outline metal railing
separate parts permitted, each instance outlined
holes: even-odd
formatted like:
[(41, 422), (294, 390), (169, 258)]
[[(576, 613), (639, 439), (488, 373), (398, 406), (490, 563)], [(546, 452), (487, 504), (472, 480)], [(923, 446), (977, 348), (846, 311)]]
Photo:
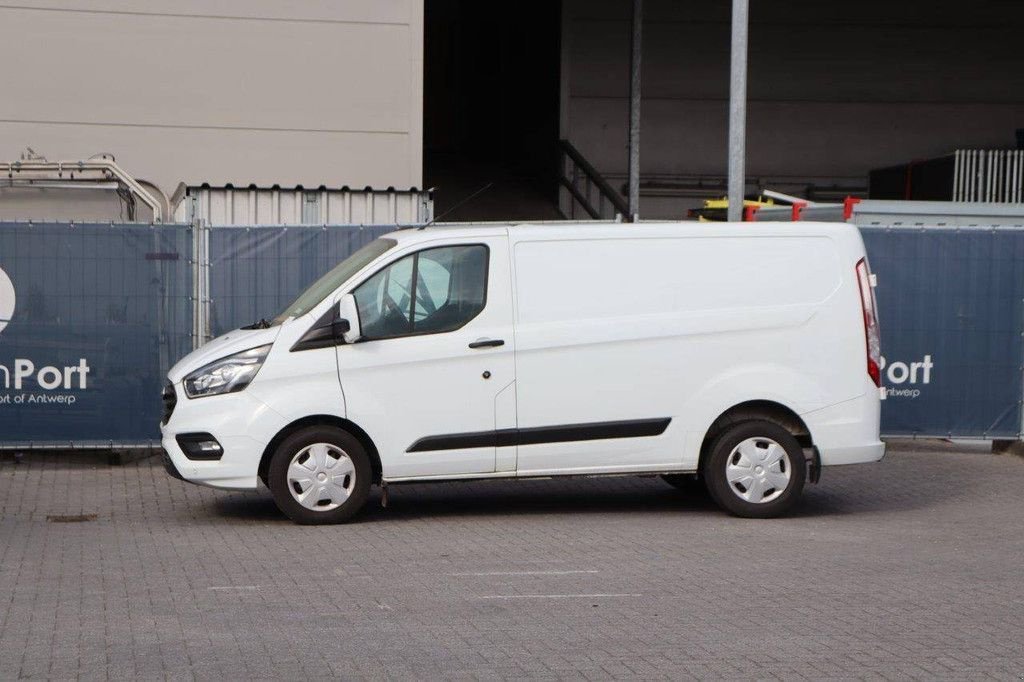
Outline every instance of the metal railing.
[(954, 156), (953, 202), (1018, 203), (1024, 201), (1024, 150), (956, 150)]
[(582, 209), (592, 220), (620, 220), (629, 214), (628, 206), (622, 195), (615, 190), (569, 141), (564, 139), (559, 141), (559, 183), (569, 193), (566, 218), (577, 219), (577, 208)]
[(50, 161), (34, 158), (0, 164), (0, 172), (4, 177), (4, 184), (11, 187), (26, 186), (60, 187), (97, 185), (102, 187), (104, 183), (114, 182), (125, 191), (132, 200), (129, 204), (129, 220), (134, 221), (134, 197), (138, 198), (151, 210), (154, 222), (158, 223), (163, 221), (165, 214), (164, 204), (149, 192), (134, 178), (116, 164), (112, 157), (100, 156), (85, 160), (63, 161)]

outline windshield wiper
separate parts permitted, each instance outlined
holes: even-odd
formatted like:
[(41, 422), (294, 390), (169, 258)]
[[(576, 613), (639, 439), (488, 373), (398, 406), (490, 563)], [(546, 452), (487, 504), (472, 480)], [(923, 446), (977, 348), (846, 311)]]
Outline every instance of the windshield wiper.
[(262, 318), (250, 325), (241, 327), (243, 329), (249, 330), (258, 329), (266, 329), (272, 326), (270, 322), (264, 318)]

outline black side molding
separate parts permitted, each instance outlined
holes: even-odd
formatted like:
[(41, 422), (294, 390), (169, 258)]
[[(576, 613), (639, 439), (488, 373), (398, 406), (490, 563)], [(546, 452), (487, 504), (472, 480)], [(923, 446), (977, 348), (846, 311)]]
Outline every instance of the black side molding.
[(671, 422), (671, 418), (657, 418), (551, 426), (520, 429), (505, 429), (490, 431), (430, 436), (419, 439), (408, 448), (406, 452), (420, 452), (487, 447), (496, 447), (550, 443), (657, 436), (662, 434)]

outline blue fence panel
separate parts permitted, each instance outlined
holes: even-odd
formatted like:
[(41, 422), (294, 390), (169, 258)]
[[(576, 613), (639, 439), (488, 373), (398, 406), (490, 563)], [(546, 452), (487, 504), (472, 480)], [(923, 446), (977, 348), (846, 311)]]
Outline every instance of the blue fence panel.
[(272, 318), (287, 306), (310, 284), (352, 253), (379, 236), (395, 230), (394, 226), (344, 226), (286, 226), (222, 227), (209, 229), (211, 328), (214, 337), (262, 318)]
[(861, 228), (872, 268), (878, 277), (877, 298), (879, 307), (884, 363), (882, 373), (887, 395), (882, 408), (882, 433), (888, 435), (941, 435), (996, 438), (1017, 438), (1021, 431), (1022, 367), (1024, 348), (1024, 230), (909, 228)]
[(160, 391), (168, 366), (190, 350), (192, 343), (192, 229), (181, 225), (42, 224), (0, 223), (0, 442), (50, 444), (75, 443), (142, 443), (159, 438)]
[[(189, 226), (0, 223), (0, 443), (140, 443), (158, 439), (159, 391), (168, 367), (192, 347), (193, 233)], [(940, 435), (1015, 438), (1021, 433), (1022, 366), (1024, 354), (1024, 230), (878, 228), (861, 228), (878, 285), (887, 398), (883, 404), (883, 433), (890, 435)], [(262, 227), (208, 230), (213, 332), (218, 334), (278, 312), (314, 280), (367, 242), (393, 229), (389, 227)]]

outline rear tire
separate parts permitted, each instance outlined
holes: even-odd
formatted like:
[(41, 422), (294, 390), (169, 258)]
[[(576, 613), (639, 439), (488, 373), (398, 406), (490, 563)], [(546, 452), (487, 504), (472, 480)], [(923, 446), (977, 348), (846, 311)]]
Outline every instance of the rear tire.
[(309, 525), (338, 523), (348, 520), (365, 504), (371, 484), (372, 470), (368, 455), (358, 440), (346, 431), (330, 426), (311, 426), (299, 430), (288, 437), (279, 445), (271, 460), (268, 472), (269, 488), (279, 509), (296, 523)]
[(806, 461), (803, 449), (791, 433), (777, 424), (762, 419), (735, 423), (715, 438), (703, 467), (703, 476), (712, 497), (719, 506), (734, 515), (749, 518), (769, 518), (779, 516), (789, 511), (799, 499), (806, 477)]

